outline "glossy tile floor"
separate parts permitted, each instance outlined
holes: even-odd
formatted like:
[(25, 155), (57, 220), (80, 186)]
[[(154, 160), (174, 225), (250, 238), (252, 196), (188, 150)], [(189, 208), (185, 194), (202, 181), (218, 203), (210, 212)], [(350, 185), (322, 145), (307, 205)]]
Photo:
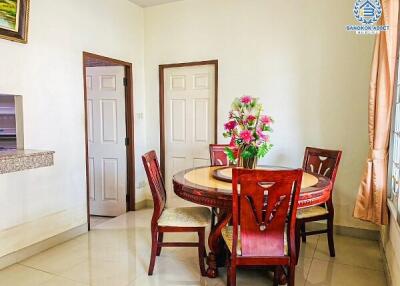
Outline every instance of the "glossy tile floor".
[[(214, 279), (202, 278), (199, 274), (196, 249), (163, 249), (161, 256), (157, 259), (154, 274), (151, 278), (146, 274), (150, 253), (150, 239), (149, 230), (151, 210), (143, 210), (133, 213), (129, 213), (99, 224), (90, 232), (8, 268), (0, 271), (0, 286), (7, 286), (76, 286), (93, 285), (116, 286), (163, 286), (172, 285), (176, 286), (187, 285), (219, 286), (226, 285), (226, 277), (224, 269), (220, 269), (220, 278)], [(336, 246), (337, 258), (331, 259), (328, 254), (327, 241), (324, 236), (309, 238), (307, 243), (302, 245), (300, 262), (297, 268), (296, 281), (296, 286), (328, 285), (347, 286), (380, 286), (386, 285), (382, 262), (377, 242), (363, 240), (340, 236), (336, 236)], [(272, 285), (270, 272), (262, 270), (241, 269), (238, 274), (238, 285), (245, 286)], [(173, 235), (185, 240), (193, 239), (189, 236)], [(172, 236), (166, 236), (167, 241)]]
[(113, 218), (100, 216), (95, 216), (91, 215), (90, 218), (90, 222), (91, 228), (96, 228), (97, 225), (104, 223), (109, 220)]

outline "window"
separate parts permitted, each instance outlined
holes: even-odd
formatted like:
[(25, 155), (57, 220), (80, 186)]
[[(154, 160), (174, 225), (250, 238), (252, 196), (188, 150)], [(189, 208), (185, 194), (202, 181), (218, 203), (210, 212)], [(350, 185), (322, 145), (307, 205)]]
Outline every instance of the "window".
[(392, 122), (391, 133), (391, 139), (389, 157), (389, 179), (388, 177), (389, 186), (388, 193), (389, 199), (392, 203), (391, 207), (391, 211), (396, 211), (397, 214), (393, 214), (397, 219), (398, 223), (400, 223), (400, 198), (399, 194), (400, 190), (400, 70), (398, 66), (399, 64), (399, 57), (397, 57), (397, 78), (395, 92), (394, 97), (395, 97), (394, 101)]

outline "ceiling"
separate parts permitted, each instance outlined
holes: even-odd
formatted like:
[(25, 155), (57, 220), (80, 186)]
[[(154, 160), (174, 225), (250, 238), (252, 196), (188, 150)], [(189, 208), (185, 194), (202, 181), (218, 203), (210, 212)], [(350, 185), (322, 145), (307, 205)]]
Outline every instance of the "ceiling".
[(147, 7), (154, 6), (158, 5), (173, 2), (180, 1), (182, 0), (128, 0), (142, 7)]

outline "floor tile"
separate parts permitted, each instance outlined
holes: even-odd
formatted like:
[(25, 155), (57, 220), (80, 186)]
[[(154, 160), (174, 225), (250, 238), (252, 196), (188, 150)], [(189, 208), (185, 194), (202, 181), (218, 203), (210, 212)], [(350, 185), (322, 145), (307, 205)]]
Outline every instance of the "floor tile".
[(87, 245), (81, 244), (76, 244), (71, 241), (52, 248), (46, 251), (25, 260), (20, 263), (20, 264), (44, 271), (52, 273), (58, 274), (74, 266), (79, 263), (83, 262), (88, 256)]
[(315, 251), (317, 247), (318, 241), (320, 236), (316, 235), (312, 236), (307, 237), (307, 241), (305, 243), (301, 242), (300, 243), (300, 257), (302, 257), (313, 258), (314, 256)]
[(39, 285), (40, 286), (89, 286), (89, 284), (85, 284), (71, 280), (56, 276), (56, 277), (53, 278), (49, 280), (44, 283)]
[(133, 281), (137, 277), (145, 273), (144, 270), (145, 264), (140, 261), (136, 261), (136, 259), (126, 261), (122, 260), (118, 262), (114, 261), (88, 260), (60, 274), (63, 277), (76, 281), (89, 284), (95, 286), (101, 285), (99, 286), (119, 285), (124, 286)]
[[(97, 225), (89, 233), (82, 235), (21, 262), (21, 263), (0, 271), (0, 286), (56, 286), (136, 286), (174, 286), (178, 285), (221, 286), (226, 285), (226, 268), (219, 268), (220, 275), (215, 279), (201, 277), (199, 268), (197, 248), (164, 248), (157, 258), (153, 276), (148, 276), (147, 271), (149, 263), (151, 242), (150, 231), (150, 223), (152, 210), (143, 210), (135, 212), (130, 212), (118, 217), (110, 219)], [(307, 243), (301, 243), (299, 262), (296, 268), (296, 286), (321, 286), (325, 285), (352, 286), (386, 285), (378, 243), (372, 241), (340, 236), (335, 236), (336, 249), (336, 258), (329, 257), (326, 235), (307, 237)], [(272, 285), (272, 272), (262, 269), (239, 269), (237, 279), (240, 286), (262, 286)], [(164, 241), (197, 241), (197, 235), (188, 233), (171, 233), (165, 235)]]
[(385, 276), (383, 271), (372, 270), (355, 266), (346, 265), (329, 261), (313, 259), (309, 274), (307, 279), (306, 286), (314, 286), (312, 285), (324, 286), (386, 286), (386, 281)]
[(326, 236), (321, 236), (318, 242), (314, 257), (320, 260), (333, 261), (344, 264), (362, 267), (375, 270), (383, 270), (383, 261), (380, 254), (379, 245), (377, 241), (366, 240), (338, 235), (334, 237), (336, 257), (330, 258), (328, 244)]
[[(147, 273), (144, 274), (139, 277), (130, 284), (131, 285), (145, 286), (150, 285), (215, 285), (214, 281), (206, 282), (209, 280), (201, 277), (199, 267), (197, 262), (190, 259), (186, 260), (181, 260), (176, 258), (172, 256), (161, 256), (157, 258), (153, 274), (152, 276), (148, 276)], [(146, 272), (147, 270), (147, 263), (146, 265)]]
[(55, 276), (48, 273), (30, 268), (19, 264), (14, 265), (0, 271), (0, 285), (9, 286), (37, 286), (53, 278)]
[(113, 218), (108, 217), (96, 216), (90, 216), (90, 223), (91, 229), (94, 229), (100, 225), (108, 221)]

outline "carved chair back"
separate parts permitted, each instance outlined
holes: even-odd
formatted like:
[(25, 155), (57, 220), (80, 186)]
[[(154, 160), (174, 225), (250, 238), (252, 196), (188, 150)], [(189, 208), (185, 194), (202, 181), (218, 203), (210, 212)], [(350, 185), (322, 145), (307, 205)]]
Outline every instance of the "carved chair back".
[(310, 173), (314, 173), (325, 176), (331, 179), (332, 185), (332, 190), (334, 185), (338, 168), (342, 153), (342, 151), (332, 150), (328, 150), (310, 147), (306, 147), (305, 152), (303, 163), (303, 170)]
[[(297, 206), (301, 187), (303, 169), (289, 170), (254, 170), (235, 168), (233, 170), (233, 207), (232, 211), (233, 217), (233, 244), (232, 248), (236, 250), (239, 227), (240, 224), (241, 252), (241, 256), (246, 257), (266, 257), (270, 256), (279, 257), (286, 256), (284, 242), (286, 232), (288, 244), (288, 254), (293, 260), (296, 254), (295, 245), (295, 230)], [(236, 251), (231, 254), (236, 258)]]
[(210, 154), (210, 158), (211, 166), (225, 166), (229, 165), (228, 159), (227, 156), (224, 151), (226, 147), (230, 146), (226, 144), (210, 144), (209, 147)]
[(225, 148), (230, 146), (227, 144), (210, 144), (209, 146), (210, 158), (211, 166), (228, 166), (230, 163), (225, 152)]
[(148, 179), (153, 199), (154, 205), (154, 210), (152, 220), (152, 225), (156, 224), (164, 209), (166, 204), (166, 191), (159, 164), (156, 153), (154, 150), (143, 155), (142, 158), (143, 163)]

